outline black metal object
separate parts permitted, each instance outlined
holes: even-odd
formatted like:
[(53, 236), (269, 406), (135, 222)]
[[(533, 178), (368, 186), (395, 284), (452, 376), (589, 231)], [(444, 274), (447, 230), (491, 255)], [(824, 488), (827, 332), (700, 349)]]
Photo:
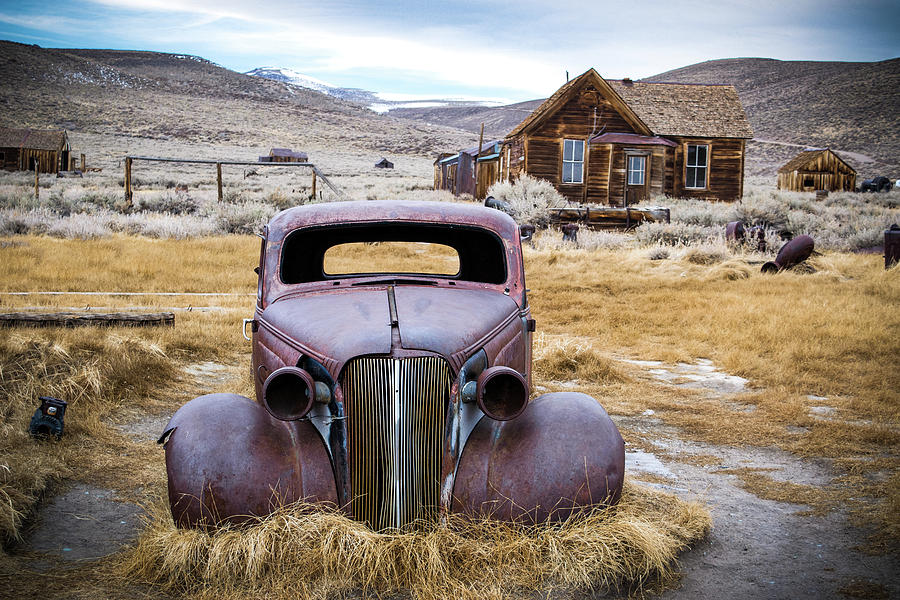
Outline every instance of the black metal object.
[(527, 242), (531, 243), (533, 239), (535, 232), (535, 226), (531, 224), (524, 224), (520, 226), (520, 236), (522, 242)]
[(861, 185), (860, 191), (865, 192), (886, 192), (891, 190), (892, 186), (891, 180), (883, 176), (878, 176), (871, 179), (864, 180)]
[(29, 430), (32, 435), (38, 437), (45, 437), (54, 436), (59, 440), (64, 430), (64, 417), (67, 405), (66, 401), (47, 396), (39, 397), (41, 404), (32, 417)]
[(579, 225), (572, 223), (567, 223), (561, 226), (561, 230), (563, 234), (563, 241), (569, 241), (577, 243), (577, 233), (579, 229)]
[(884, 231), (884, 247), (885, 269), (889, 269), (892, 265), (900, 263), (900, 226), (894, 224), (888, 229)]
[(484, 206), (498, 210), (508, 214), (512, 215), (512, 208), (510, 204), (504, 201), (496, 199), (492, 196), (489, 196), (485, 199)]

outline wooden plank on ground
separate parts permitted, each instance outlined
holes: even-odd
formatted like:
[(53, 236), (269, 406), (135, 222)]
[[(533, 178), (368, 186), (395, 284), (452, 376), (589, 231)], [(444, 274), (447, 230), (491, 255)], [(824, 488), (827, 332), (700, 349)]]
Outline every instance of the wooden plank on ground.
[(24, 312), (17, 313), (0, 313), (0, 327), (44, 327), (117, 326), (137, 327), (160, 326), (174, 326), (175, 320), (175, 314), (170, 312), (156, 313), (109, 313), (87, 312), (56, 312), (52, 313)]

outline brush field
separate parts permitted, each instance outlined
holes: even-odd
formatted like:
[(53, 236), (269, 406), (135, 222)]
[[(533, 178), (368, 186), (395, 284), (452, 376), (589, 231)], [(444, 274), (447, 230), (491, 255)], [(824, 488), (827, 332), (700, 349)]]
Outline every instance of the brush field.
[[(737, 247), (696, 245), (615, 247), (560, 244), (555, 232), (544, 232), (526, 252), (526, 268), (538, 332), (535, 351), (536, 392), (578, 389), (597, 397), (616, 421), (636, 462), (628, 463), (629, 493), (614, 527), (605, 519), (574, 522), (558, 532), (452, 528), (409, 536), (378, 536), (336, 515), (313, 518), (289, 511), (248, 530), (211, 535), (176, 531), (166, 517), (163, 451), (154, 442), (168, 416), (189, 397), (215, 390), (252, 395), (248, 345), (240, 335), (240, 319), (252, 314), (258, 239), (239, 235), (171, 240), (116, 234), (87, 241), (28, 235), (5, 238), (0, 249), (0, 301), (6, 311), (37, 309), (176, 310), (174, 329), (11, 329), (0, 334), (0, 529), (6, 541), (0, 560), (0, 584), (22, 598), (39, 592), (46, 597), (297, 597), (353, 596), (358, 589), (381, 595), (410, 590), (417, 597), (517, 597), (536, 586), (556, 598), (583, 597), (610, 587), (619, 594), (659, 592), (675, 584), (674, 571), (686, 571), (681, 590), (665, 592), (664, 597), (696, 597), (726, 575), (696, 559), (723, 546), (750, 583), (781, 568), (783, 592), (798, 584), (784, 553), (800, 554), (801, 570), (817, 559), (803, 548), (824, 544), (832, 557), (824, 575), (805, 583), (814, 594), (834, 595), (840, 590), (897, 593), (891, 574), (900, 538), (900, 420), (898, 354), (900, 269), (883, 270), (881, 256), (827, 252), (814, 258), (807, 269), (765, 277), (758, 272), (762, 256)], [(75, 483), (113, 490), (117, 502), (145, 505), (149, 519), (137, 544), (131, 536), (113, 556), (72, 563), (56, 550), (30, 550), (44, 503)], [(38, 394), (69, 399), (65, 436), (59, 443), (37, 442), (24, 433)], [(748, 383), (733, 390), (691, 385), (698, 379), (677, 369), (704, 361)], [(706, 534), (709, 516), (703, 505), (712, 511), (712, 538), (674, 563), (670, 561)], [(762, 566), (744, 563), (739, 547), (772, 554)], [(778, 527), (789, 527), (788, 549), (768, 540)], [(11, 291), (72, 291), (73, 295), (8, 295)], [(53, 578), (20, 575), (52, 563)], [(589, 548), (619, 548), (599, 563)], [(213, 296), (159, 296), (154, 292), (217, 293)], [(748, 533), (742, 528), (761, 515), (767, 520)], [(276, 559), (268, 553), (279, 546), (287, 552)], [(301, 533), (311, 545), (295, 546)], [(663, 469), (641, 467), (660, 460)], [(83, 297), (73, 292), (107, 292)], [(660, 380), (666, 368), (675, 376)]]

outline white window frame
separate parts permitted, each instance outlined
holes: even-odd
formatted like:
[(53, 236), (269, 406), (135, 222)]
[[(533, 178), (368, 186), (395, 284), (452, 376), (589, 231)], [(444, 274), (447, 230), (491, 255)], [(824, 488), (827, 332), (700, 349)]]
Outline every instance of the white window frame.
[[(561, 178), (562, 184), (583, 184), (584, 174), (584, 159), (585, 145), (584, 140), (570, 139), (563, 139), (563, 156)], [(566, 164), (572, 164), (570, 180), (566, 180)], [(576, 159), (577, 154), (575, 149), (580, 147), (580, 160)], [(578, 178), (576, 179), (574, 174), (576, 164), (578, 167)], [(567, 160), (567, 146), (571, 146), (571, 151)]]
[[(644, 186), (646, 181), (646, 172), (647, 156), (642, 154), (626, 154), (627, 181), (627, 185), (636, 186)], [(640, 160), (640, 169), (632, 169), (632, 160)], [(632, 174), (640, 174), (639, 181), (632, 181)]]
[[(684, 182), (685, 189), (691, 189), (702, 190), (707, 189), (708, 185), (710, 157), (710, 144), (689, 144), (685, 145), (685, 159)], [(689, 158), (690, 154), (689, 150), (692, 146), (698, 148), (702, 147), (705, 148), (705, 160), (704, 164), (689, 164)], [(689, 169), (703, 169), (703, 180), (702, 185), (697, 185), (696, 171), (694, 177), (694, 186), (688, 186), (688, 175)], [(695, 161), (699, 152), (695, 152)]]

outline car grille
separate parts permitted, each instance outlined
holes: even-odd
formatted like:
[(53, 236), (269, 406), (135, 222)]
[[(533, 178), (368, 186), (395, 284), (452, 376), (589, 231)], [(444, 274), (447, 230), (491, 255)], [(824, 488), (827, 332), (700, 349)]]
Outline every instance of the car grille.
[(447, 362), (438, 357), (400, 358), (359, 358), (347, 364), (342, 380), (347, 419), (352, 497), (351, 508), (353, 516), (376, 530), (400, 528), (417, 519), (428, 519), (434, 515), (438, 507), (444, 423), (451, 385), (451, 374)]

